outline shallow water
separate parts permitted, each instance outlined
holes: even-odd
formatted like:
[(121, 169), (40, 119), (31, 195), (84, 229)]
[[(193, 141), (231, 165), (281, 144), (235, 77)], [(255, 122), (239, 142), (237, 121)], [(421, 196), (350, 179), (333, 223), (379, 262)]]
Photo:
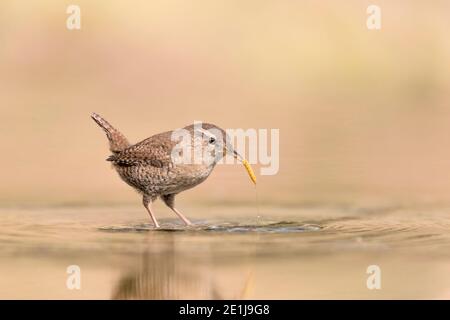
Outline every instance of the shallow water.
[[(184, 299), (211, 298), (245, 299), (356, 298), (450, 298), (450, 207), (352, 207), (346, 206), (264, 207), (258, 219), (254, 207), (188, 207), (183, 210), (196, 223), (191, 227), (185, 227), (164, 209), (158, 208), (162, 229), (156, 230), (148, 223), (145, 211), (138, 207), (106, 208), (2, 209), (0, 213), (0, 298), (50, 298), (79, 299), (83, 298), (118, 299)], [(378, 265), (381, 269), (381, 290), (368, 290), (366, 283), (368, 276), (366, 272), (368, 265)], [(71, 265), (78, 265), (81, 271), (81, 290), (69, 290), (66, 285), (68, 275), (65, 270)]]
[(317, 225), (303, 224), (299, 222), (291, 221), (281, 221), (279, 222), (251, 223), (252, 222), (216, 223), (211, 224), (203, 223), (197, 223), (192, 226), (186, 226), (177, 224), (169, 221), (159, 228), (155, 228), (151, 223), (146, 223), (134, 225), (134, 224), (114, 226), (103, 226), (98, 229), (102, 231), (117, 232), (144, 232), (148, 231), (163, 232), (172, 232), (176, 231), (180, 232), (210, 232), (233, 233), (248, 233), (252, 232), (263, 233), (284, 233), (318, 231), (321, 227)]

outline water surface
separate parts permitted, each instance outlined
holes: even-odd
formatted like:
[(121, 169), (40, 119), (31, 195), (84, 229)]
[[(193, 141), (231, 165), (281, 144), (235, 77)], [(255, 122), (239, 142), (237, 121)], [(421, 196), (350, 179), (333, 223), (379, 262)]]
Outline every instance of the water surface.
[[(155, 230), (149, 222), (144, 210), (138, 207), (106, 208), (78, 208), (2, 209), (0, 213), (0, 298), (63, 299), (99, 298), (104, 299), (191, 299), (211, 298), (240, 299), (360, 298), (367, 299), (390, 298), (450, 298), (450, 208), (440, 207), (413, 208), (403, 207), (359, 207), (326, 205), (302, 207), (264, 207), (261, 215), (257, 216), (253, 207), (222, 206), (189, 208), (183, 209), (196, 223), (191, 227), (185, 227), (167, 212), (162, 212), (161, 229)], [(368, 265), (379, 265), (382, 274), (381, 290), (369, 290), (365, 284), (368, 276), (366, 272)], [(78, 265), (81, 270), (81, 290), (69, 290), (66, 285), (67, 275), (66, 270), (69, 265)]]

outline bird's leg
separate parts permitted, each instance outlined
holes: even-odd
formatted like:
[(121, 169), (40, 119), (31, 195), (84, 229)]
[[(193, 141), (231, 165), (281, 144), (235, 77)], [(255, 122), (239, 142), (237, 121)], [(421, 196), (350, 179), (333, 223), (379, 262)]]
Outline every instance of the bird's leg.
[(174, 207), (175, 194), (171, 194), (167, 195), (161, 196), (161, 198), (166, 205), (175, 212), (178, 216), (185, 224), (189, 226), (193, 224), (179, 211)]
[(152, 200), (150, 196), (146, 195), (144, 195), (143, 198), (143, 204), (146, 209), (148, 212), (150, 216), (155, 227), (155, 228), (159, 228), (160, 226), (157, 221), (156, 218), (153, 213), (151, 209), (151, 204)]

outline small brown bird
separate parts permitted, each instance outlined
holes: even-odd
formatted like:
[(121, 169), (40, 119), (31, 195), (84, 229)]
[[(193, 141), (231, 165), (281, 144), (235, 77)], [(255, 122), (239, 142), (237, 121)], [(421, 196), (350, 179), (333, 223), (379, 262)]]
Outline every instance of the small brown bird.
[(117, 130), (98, 114), (93, 113), (91, 117), (106, 133), (112, 154), (107, 160), (112, 162), (113, 166), (124, 181), (143, 195), (143, 203), (151, 218), (155, 227), (159, 229), (159, 225), (151, 207), (151, 203), (160, 197), (165, 204), (176, 213), (187, 226), (192, 224), (174, 205), (175, 197), (178, 193), (196, 186), (206, 180), (219, 160), (229, 153), (241, 162), (248, 163), (232, 147), (224, 130), (212, 124), (202, 123), (187, 126), (182, 129), (160, 133), (152, 136), (138, 143), (131, 145), (122, 133)]

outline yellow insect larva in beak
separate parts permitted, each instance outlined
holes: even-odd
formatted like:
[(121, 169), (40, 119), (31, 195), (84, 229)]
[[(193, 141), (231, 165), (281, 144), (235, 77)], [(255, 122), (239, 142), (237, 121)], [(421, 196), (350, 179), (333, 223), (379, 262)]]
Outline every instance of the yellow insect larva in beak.
[(256, 186), (256, 177), (250, 165), (246, 159), (243, 159), (242, 162), (244, 166), (247, 171), (250, 178)]

